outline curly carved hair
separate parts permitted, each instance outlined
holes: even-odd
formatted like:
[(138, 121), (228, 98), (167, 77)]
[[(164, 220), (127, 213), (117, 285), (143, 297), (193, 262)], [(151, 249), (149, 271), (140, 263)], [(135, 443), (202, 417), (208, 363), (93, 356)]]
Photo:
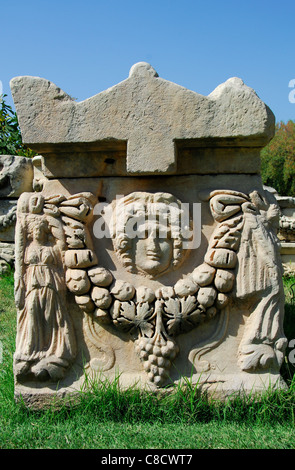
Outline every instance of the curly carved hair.
[(27, 237), (30, 240), (34, 239), (33, 238), (34, 231), (37, 227), (43, 230), (46, 235), (49, 236), (52, 234), (51, 228), (49, 223), (45, 215), (33, 214), (31, 214), (27, 216), (25, 221), (26, 225), (26, 229)]
[[(160, 214), (154, 211), (155, 207), (150, 211), (149, 205), (153, 204), (157, 204), (160, 209), (166, 206), (174, 208), (174, 220), (176, 215), (176, 220), (173, 221), (173, 214), (168, 210), (166, 214), (168, 226), (173, 224), (179, 228), (179, 217), (181, 214), (181, 202), (171, 194), (167, 193), (156, 193), (134, 192), (115, 202), (115, 220), (113, 226), (113, 245), (115, 252), (125, 268), (130, 272), (135, 273), (139, 272), (134, 262), (132, 250), (133, 246), (133, 239), (129, 237), (125, 230), (126, 225), (129, 219), (136, 217), (136, 209), (141, 216), (151, 214), (158, 220)], [(183, 238), (179, 229), (172, 238), (173, 242), (172, 257), (169, 270), (171, 269), (175, 270), (181, 265), (186, 255), (188, 250), (184, 250), (183, 245)]]

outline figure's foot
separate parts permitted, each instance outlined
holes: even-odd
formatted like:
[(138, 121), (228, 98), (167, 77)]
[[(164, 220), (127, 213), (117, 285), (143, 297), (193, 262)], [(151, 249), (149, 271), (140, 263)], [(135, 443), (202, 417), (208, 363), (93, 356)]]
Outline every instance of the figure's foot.
[(45, 382), (46, 381), (50, 380), (50, 376), (47, 370), (40, 365), (40, 363), (38, 363), (34, 366), (33, 366), (31, 370), (35, 378), (39, 381)]
[(46, 381), (50, 380), (56, 382), (64, 378), (65, 373), (67, 368), (69, 364), (68, 361), (58, 358), (54, 356), (48, 356), (50, 357), (44, 358), (32, 367), (31, 370), (37, 380), (42, 381)]
[(28, 380), (31, 373), (30, 369), (32, 364), (30, 361), (15, 360), (14, 365), (14, 373), (17, 380), (20, 381)]

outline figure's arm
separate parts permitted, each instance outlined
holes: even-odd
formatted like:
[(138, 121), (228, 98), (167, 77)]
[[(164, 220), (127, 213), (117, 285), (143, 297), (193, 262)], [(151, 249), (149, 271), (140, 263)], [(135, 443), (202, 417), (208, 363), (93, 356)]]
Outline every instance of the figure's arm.
[(65, 236), (62, 223), (59, 219), (56, 218), (51, 216), (47, 216), (47, 218), (53, 238), (54, 241), (52, 245), (54, 252), (60, 266), (61, 268), (64, 264), (64, 251), (65, 253), (67, 247), (66, 245)]
[(25, 266), (24, 261), (26, 241), (26, 230), (20, 213), (16, 223), (15, 236), (15, 285), (14, 289), (15, 297), (15, 303), (17, 308), (21, 310), (24, 306), (25, 300), (25, 282), (24, 284)]

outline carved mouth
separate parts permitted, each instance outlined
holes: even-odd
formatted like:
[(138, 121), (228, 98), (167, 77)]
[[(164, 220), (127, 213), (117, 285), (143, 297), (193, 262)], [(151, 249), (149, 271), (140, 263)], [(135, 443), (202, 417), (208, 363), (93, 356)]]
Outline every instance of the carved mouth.
[(152, 260), (159, 261), (160, 259), (160, 254), (153, 252), (147, 252), (147, 257)]

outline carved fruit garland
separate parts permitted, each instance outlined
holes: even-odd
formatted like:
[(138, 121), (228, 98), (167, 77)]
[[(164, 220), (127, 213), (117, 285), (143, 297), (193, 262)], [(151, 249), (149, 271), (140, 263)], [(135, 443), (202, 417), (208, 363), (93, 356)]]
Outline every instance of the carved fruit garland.
[(212, 215), (218, 223), (210, 239), (204, 262), (193, 271), (187, 278), (179, 280), (174, 286), (164, 286), (155, 292), (149, 288), (141, 286), (136, 289), (129, 283), (122, 280), (114, 280), (111, 272), (97, 264), (96, 256), (92, 248), (92, 242), (87, 229), (87, 224), (92, 211), (93, 196), (88, 193), (79, 194), (62, 201), (59, 205), (62, 216), (68, 249), (65, 253), (66, 281), (68, 289), (74, 294), (77, 305), (87, 314), (100, 324), (110, 324), (123, 331), (137, 336), (135, 343), (135, 349), (151, 382), (160, 387), (167, 379), (172, 363), (179, 351), (174, 338), (193, 329), (200, 324), (211, 319), (228, 304), (229, 294), (233, 288), (235, 279), (234, 272), (243, 224), (243, 204), (249, 204), (249, 199), (246, 195), (232, 191), (214, 191), (209, 196)]

